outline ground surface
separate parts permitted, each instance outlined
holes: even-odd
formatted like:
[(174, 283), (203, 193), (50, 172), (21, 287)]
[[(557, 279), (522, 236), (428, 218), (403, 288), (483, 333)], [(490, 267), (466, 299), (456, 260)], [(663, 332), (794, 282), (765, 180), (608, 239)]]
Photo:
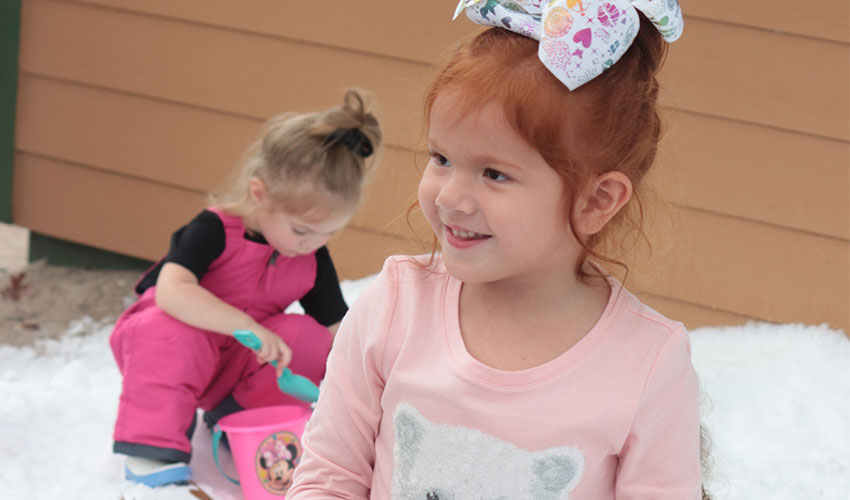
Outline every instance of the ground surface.
[(0, 272), (0, 337), (0, 344), (21, 345), (32, 345), (36, 339), (55, 338), (68, 329), (72, 321), (87, 317), (97, 323), (108, 323), (114, 321), (121, 312), (134, 297), (132, 289), (141, 273), (135, 270), (96, 270), (67, 267), (48, 266), (43, 262), (36, 262), (25, 268), (23, 277), (17, 287), (13, 285), (14, 276), (4, 272)]

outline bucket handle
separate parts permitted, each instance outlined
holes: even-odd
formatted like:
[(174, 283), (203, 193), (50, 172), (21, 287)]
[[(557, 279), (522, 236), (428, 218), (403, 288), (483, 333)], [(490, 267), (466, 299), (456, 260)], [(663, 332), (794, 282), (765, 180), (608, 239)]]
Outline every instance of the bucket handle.
[(231, 477), (223, 470), (220, 464), (218, 450), (219, 452), (220, 443), (223, 431), (221, 429), (218, 425), (215, 425), (212, 440), (212, 446), (213, 456), (218, 469), (224, 477), (234, 484), (238, 485), (240, 484), (238, 480)]

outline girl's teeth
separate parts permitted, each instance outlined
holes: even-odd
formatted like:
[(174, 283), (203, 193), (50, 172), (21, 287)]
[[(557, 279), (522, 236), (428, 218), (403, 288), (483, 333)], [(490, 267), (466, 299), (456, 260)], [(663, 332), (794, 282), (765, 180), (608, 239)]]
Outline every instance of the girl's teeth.
[(451, 229), (452, 234), (457, 237), (462, 238), (468, 239), (473, 237), (480, 236), (478, 233), (472, 232), (462, 231), (454, 229)]

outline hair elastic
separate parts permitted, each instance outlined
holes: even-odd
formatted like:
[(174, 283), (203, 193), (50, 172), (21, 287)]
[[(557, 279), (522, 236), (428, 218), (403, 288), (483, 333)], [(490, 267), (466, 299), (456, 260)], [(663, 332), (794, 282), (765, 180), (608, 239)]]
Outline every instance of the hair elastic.
[(330, 146), (337, 143), (341, 143), (347, 147), (360, 157), (365, 158), (369, 156), (373, 153), (373, 147), (371, 142), (365, 134), (359, 128), (348, 128), (350, 129), (339, 128), (328, 134), (324, 142), (324, 146)]
[(538, 57), (551, 73), (570, 89), (574, 90), (602, 73), (618, 61), (634, 41), (640, 26), (638, 11), (642, 12), (653, 24), (667, 42), (673, 42), (681, 35), (683, 27), (682, 13), (677, 0), (460, 0), (455, 13), (455, 18), (464, 10), (469, 19), (478, 24), (503, 28), (539, 41)]

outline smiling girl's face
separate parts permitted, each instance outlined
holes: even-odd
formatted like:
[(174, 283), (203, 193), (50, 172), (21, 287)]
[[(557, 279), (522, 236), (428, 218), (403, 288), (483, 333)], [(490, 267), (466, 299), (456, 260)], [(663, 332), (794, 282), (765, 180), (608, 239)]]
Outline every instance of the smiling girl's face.
[(454, 112), (462, 95), (449, 91), (437, 97), (431, 110), (428, 146), (431, 157), (420, 182), (418, 196), (424, 215), (440, 241), (444, 261), (449, 272), (463, 282), (483, 283), (563, 273), (573, 268), (582, 250), (569, 228), (564, 214), (562, 180), (537, 151), (521, 139), (506, 122), (500, 108), (494, 104), (485, 106), (480, 112), (459, 116)]

